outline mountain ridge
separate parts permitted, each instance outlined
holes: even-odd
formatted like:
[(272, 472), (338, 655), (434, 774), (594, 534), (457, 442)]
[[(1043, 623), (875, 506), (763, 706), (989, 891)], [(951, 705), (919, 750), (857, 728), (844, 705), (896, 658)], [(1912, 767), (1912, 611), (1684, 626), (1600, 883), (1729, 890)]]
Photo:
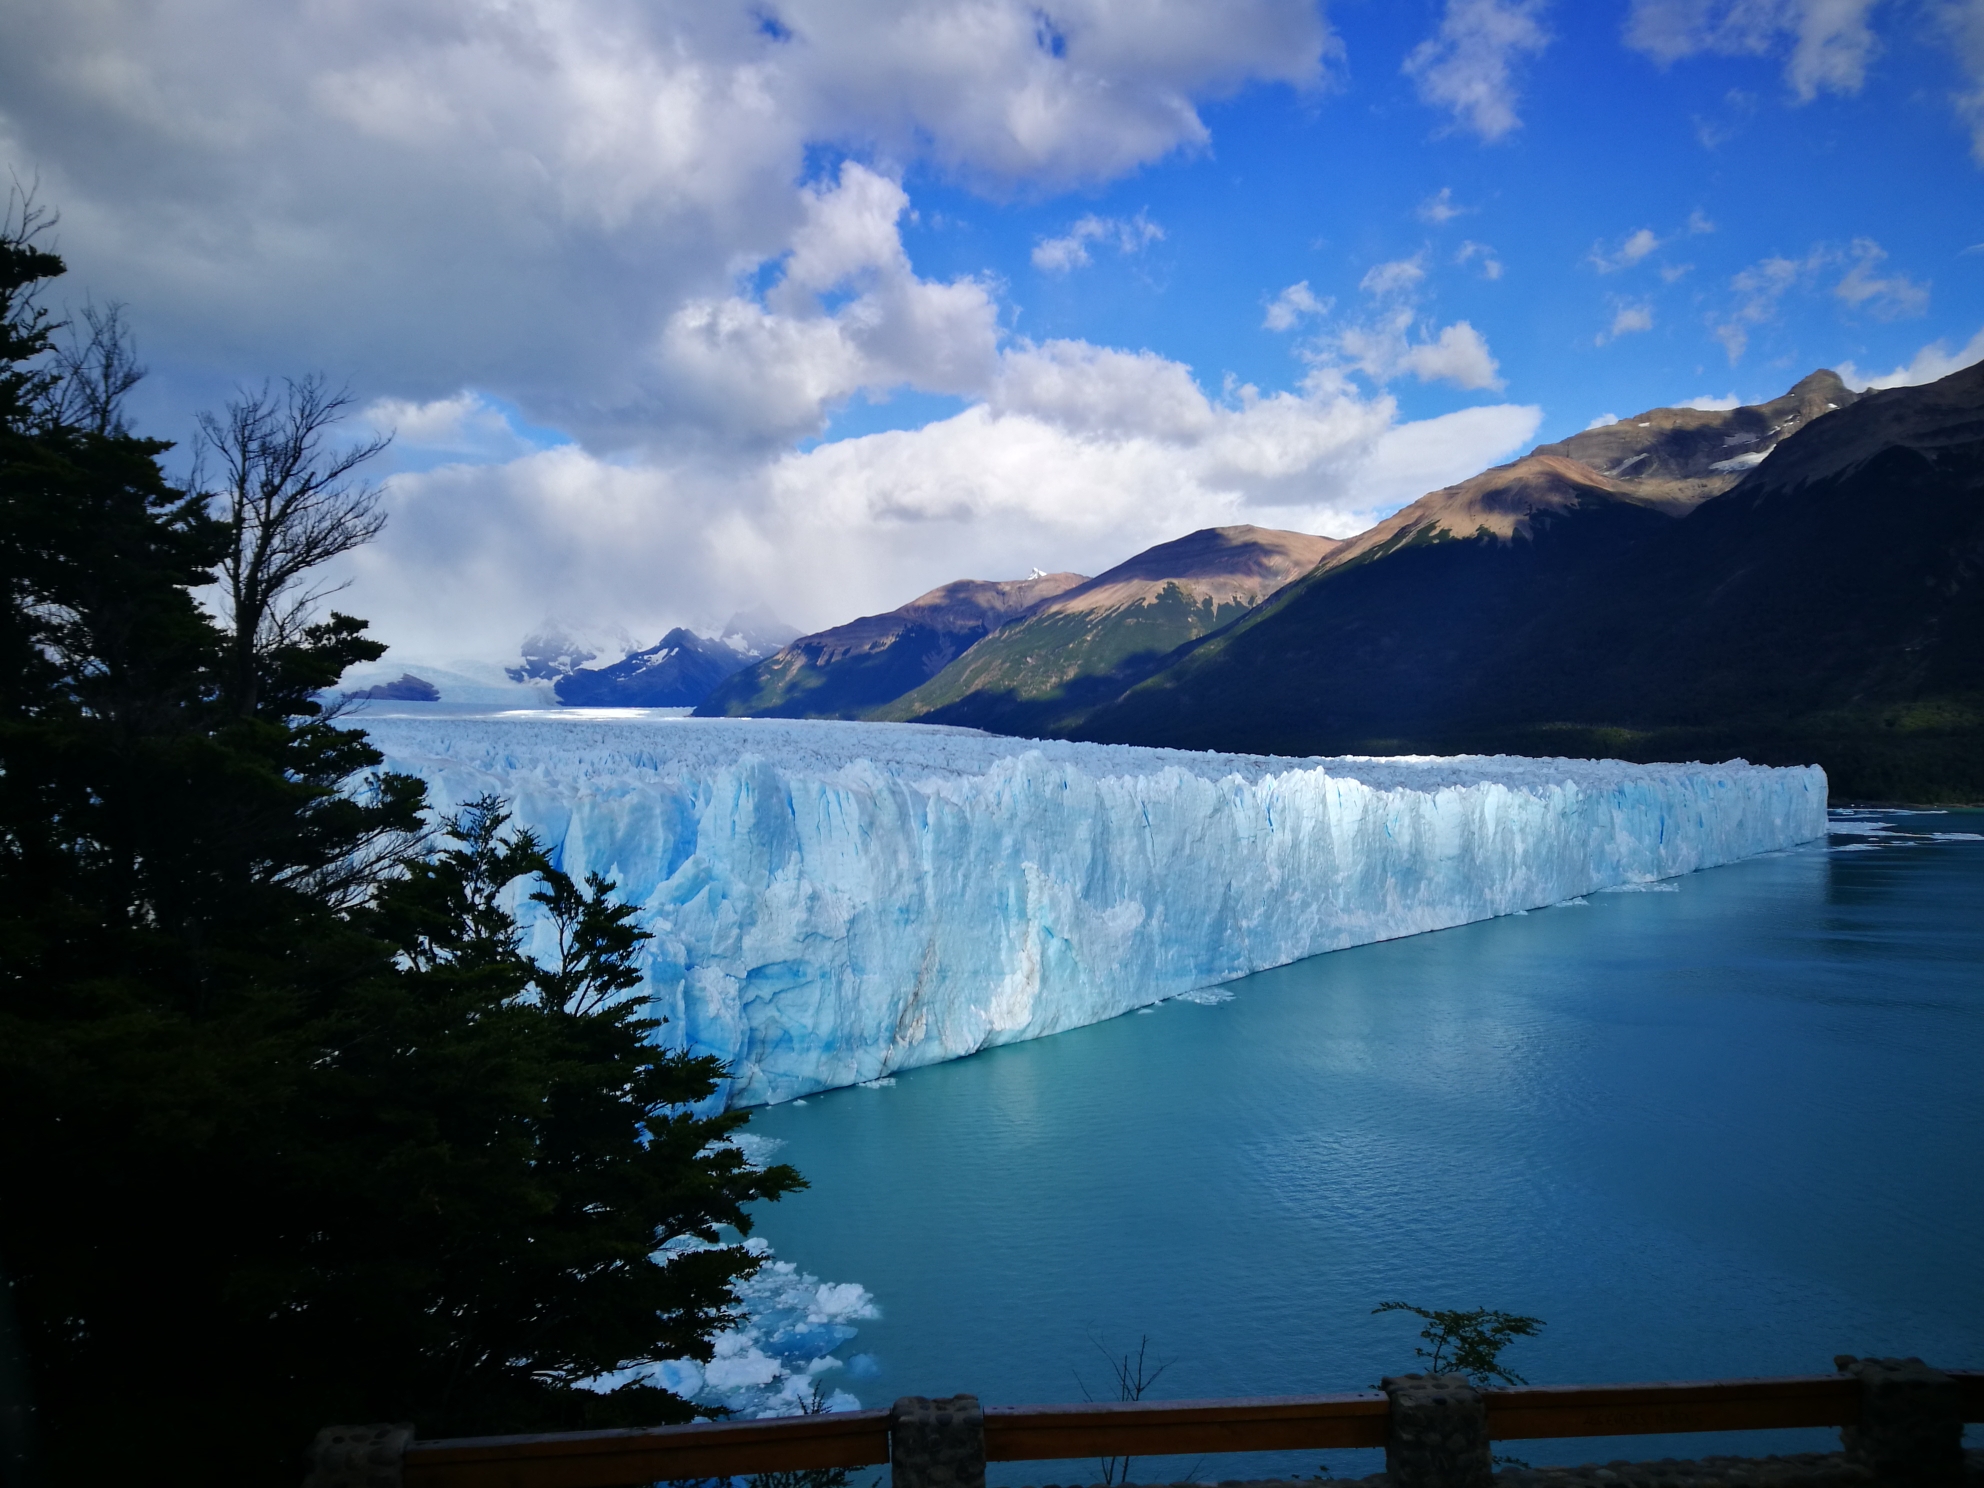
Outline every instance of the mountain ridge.
[(881, 721), (913, 721), (982, 727), (1006, 734), (1054, 728), (1148, 675), (1177, 649), (1239, 618), (1341, 547), (1338, 539), (1242, 524), (1203, 529), (1152, 547), (998, 628), (928, 681), (866, 715)]
[(998, 626), (1086, 581), (1082, 574), (1053, 573), (1012, 581), (957, 580), (929, 591), (900, 607), (797, 638), (774, 654), (722, 681), (698, 707), (698, 716), (744, 716), (854, 718), (905, 693), (937, 673)]
[[(1976, 799), (1984, 795), (1984, 626), (1984, 365), (1925, 386), (1837, 399), (1832, 374), (1814, 374), (1793, 390), (1799, 415), (1726, 490), (1676, 508), (1671, 492), (1636, 501), (1617, 476), (1561, 468), (1551, 446), (1426, 498), (1385, 538), (1339, 557), (1074, 725), (1073, 738), (1280, 753), (1501, 751), (1667, 758), (1737, 753), (1779, 764), (1820, 760), (1845, 795), (1884, 799)], [(1500, 483), (1523, 510), (1524, 530), (1454, 536), (1429, 519), (1472, 485), (1478, 495)], [(1695, 464), (1732, 432), (1696, 425)]]

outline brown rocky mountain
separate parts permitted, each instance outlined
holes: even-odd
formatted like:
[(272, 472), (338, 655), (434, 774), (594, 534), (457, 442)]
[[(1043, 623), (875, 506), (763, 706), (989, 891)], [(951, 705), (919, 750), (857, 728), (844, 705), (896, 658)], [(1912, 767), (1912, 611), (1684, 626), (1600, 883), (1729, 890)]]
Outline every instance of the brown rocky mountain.
[(1425, 496), (1339, 547), (1323, 566), (1328, 571), (1414, 543), (1487, 534), (1505, 540), (1529, 536), (1537, 513), (1562, 513), (1592, 501), (1623, 501), (1676, 517), (1729, 490), (1772, 455), (1780, 442), (1826, 412), (1852, 404), (1859, 397), (1832, 372), (1824, 369), (1805, 378), (1784, 395), (1766, 403), (1725, 410), (1662, 408), (1537, 447), (1523, 458)]
[(1010, 733), (1048, 731), (1129, 687), (1156, 668), (1169, 653), (1241, 617), (1341, 547), (1340, 539), (1239, 525), (1205, 529), (1149, 549), (1005, 624), (927, 682), (868, 715), (875, 718), (969, 725)]
[(861, 618), (796, 640), (766, 659), (725, 679), (698, 708), (698, 716), (858, 717), (927, 681), (998, 626), (1083, 583), (1084, 575), (1058, 573), (1011, 581), (960, 580), (939, 587), (894, 610)]

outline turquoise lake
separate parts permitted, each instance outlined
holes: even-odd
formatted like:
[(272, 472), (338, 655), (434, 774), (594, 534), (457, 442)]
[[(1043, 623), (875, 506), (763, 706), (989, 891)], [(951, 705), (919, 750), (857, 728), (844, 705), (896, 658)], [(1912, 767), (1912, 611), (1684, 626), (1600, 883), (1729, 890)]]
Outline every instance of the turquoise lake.
[[(1172, 1361), (1146, 1398), (1204, 1398), (1360, 1389), (1415, 1367), (1416, 1319), (1371, 1313), (1382, 1300), (1534, 1314), (1548, 1325), (1504, 1358), (1535, 1384), (1822, 1373), (1836, 1353), (1917, 1355), (1951, 1368), (1984, 1364), (1984, 812), (1836, 814), (1831, 844), (1742, 862), (1658, 886), (1319, 957), (1228, 984), (1223, 1003), (1170, 1002), (1141, 1014), (757, 1112), (751, 1124), (813, 1187), (761, 1212), (758, 1228), (780, 1257), (827, 1281), (862, 1283), (879, 1305), (827, 1380), (873, 1407), (905, 1394), (977, 1393), (988, 1405), (1115, 1398), (1109, 1361), (1148, 1336), (1152, 1361)], [(1531, 1463), (1828, 1448), (1830, 1432), (1513, 1443)], [(1380, 1453), (1343, 1451), (1137, 1461), (1141, 1481), (1374, 1472)], [(995, 1464), (994, 1483), (1099, 1481), (1095, 1464)]]

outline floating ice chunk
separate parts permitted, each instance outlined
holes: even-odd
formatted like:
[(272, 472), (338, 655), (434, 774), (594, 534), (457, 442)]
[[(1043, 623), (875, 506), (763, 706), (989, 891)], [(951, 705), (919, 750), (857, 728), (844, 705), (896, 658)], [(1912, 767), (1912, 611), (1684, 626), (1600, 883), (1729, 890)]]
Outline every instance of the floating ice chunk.
[[(573, 719), (552, 714), (366, 722), (390, 767), (421, 775), (444, 810), (490, 792), (506, 797), (567, 873), (603, 872), (639, 910), (645, 995), (674, 1043), (721, 1058), (733, 1071), (723, 1098), (733, 1105), (780, 1101), (1095, 1022), (1309, 955), (1563, 902), (1617, 884), (1663, 879), (1825, 836), (1825, 779), (1821, 770), (1483, 757), (1290, 759), (997, 738), (955, 728), (775, 720)], [(540, 956), (551, 955), (550, 929), (520, 893), (512, 901)]]
[[(763, 1417), (795, 1414), (818, 1407), (831, 1411), (860, 1409), (859, 1399), (844, 1390), (828, 1390), (820, 1376), (843, 1366), (832, 1352), (858, 1335), (854, 1323), (880, 1317), (871, 1294), (857, 1283), (824, 1283), (790, 1263), (774, 1260), (766, 1241), (751, 1239), (743, 1247), (762, 1260), (758, 1272), (732, 1288), (744, 1317), (737, 1326), (714, 1336), (708, 1363), (685, 1359), (653, 1361), (586, 1382), (602, 1392), (636, 1380), (656, 1384), (698, 1404), (722, 1406), (743, 1417)], [(707, 1248), (700, 1242), (687, 1239), (668, 1248), (678, 1254)], [(865, 1357), (868, 1366), (852, 1371), (858, 1376), (875, 1373), (872, 1356)]]
[(728, 1144), (737, 1148), (751, 1166), (758, 1168), (766, 1166), (774, 1153), (786, 1144), (783, 1139), (764, 1136), (747, 1131), (731, 1133), (727, 1139)]
[(1222, 987), (1196, 989), (1179, 994), (1174, 1000), (1203, 1006), (1215, 1006), (1234, 1000), (1236, 995), (1232, 990)]

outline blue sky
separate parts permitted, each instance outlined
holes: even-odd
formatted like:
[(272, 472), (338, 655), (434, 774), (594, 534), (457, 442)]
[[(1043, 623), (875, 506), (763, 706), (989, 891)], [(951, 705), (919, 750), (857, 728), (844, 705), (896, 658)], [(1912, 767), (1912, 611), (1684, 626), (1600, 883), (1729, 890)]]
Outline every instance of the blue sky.
[(349, 380), (367, 422), (394, 429), (387, 535), (355, 563), (348, 599), (410, 658), (502, 658), (545, 616), (642, 640), (761, 601), (808, 628), (890, 606), (949, 578), (1099, 567), (1196, 526), (1243, 521), (1348, 535), (1420, 493), (1606, 416), (1697, 398), (1766, 399), (1820, 365), (1866, 380), (1923, 379), (1984, 350), (1984, 0), (1342, 0), (788, 0), (780, 5), (349, 0), (338, 7), (109, 0), (0, 16), (0, 155), (60, 213), (70, 297), (126, 300), (152, 374), (138, 407), (148, 430), (174, 437), (239, 384), (319, 369)]

